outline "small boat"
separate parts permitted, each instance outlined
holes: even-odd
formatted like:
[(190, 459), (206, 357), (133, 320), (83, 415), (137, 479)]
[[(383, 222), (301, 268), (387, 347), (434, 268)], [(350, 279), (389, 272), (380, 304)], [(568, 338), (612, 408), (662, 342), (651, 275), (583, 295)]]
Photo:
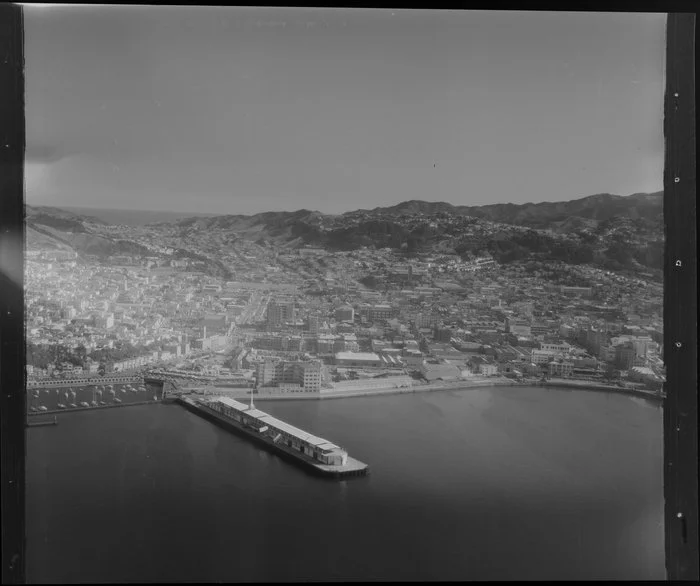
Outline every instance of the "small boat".
[(85, 407), (89, 407), (90, 405), (86, 402), (84, 401), (80, 403), (80, 406)]
[(116, 403), (120, 403), (122, 402), (121, 399), (117, 398), (115, 398), (114, 401)]
[(32, 412), (36, 412), (38, 409), (35, 407), (30, 407), (30, 409)]
[(98, 402), (97, 401), (93, 401), (89, 404), (91, 404), (91, 406), (96, 407), (98, 406)]
[(66, 409), (66, 405), (62, 404), (63, 403), (58, 403), (57, 406), (59, 409)]
[(77, 406), (75, 403), (71, 403), (70, 402), (69, 407), (74, 408), (78, 407)]
[(104, 406), (104, 405), (108, 404), (106, 402), (102, 401), (100, 401), (99, 404)]
[(42, 406), (39, 407), (39, 410), (42, 411), (47, 411), (48, 409), (47, 407), (42, 405)]

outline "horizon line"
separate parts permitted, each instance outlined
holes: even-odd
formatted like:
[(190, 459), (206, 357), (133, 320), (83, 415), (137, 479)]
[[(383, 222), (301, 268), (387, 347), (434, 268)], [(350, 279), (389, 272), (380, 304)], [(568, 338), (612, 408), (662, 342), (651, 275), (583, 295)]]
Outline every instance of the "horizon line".
[(280, 209), (268, 210), (251, 213), (236, 214), (217, 212), (204, 212), (134, 208), (115, 208), (73, 205), (49, 204), (29, 203), (25, 198), (24, 205), (37, 208), (42, 207), (51, 207), (61, 209), (87, 210), (125, 212), (145, 212), (186, 216), (191, 213), (191, 217), (240, 216), (253, 216), (266, 213), (293, 213), (301, 211), (308, 211), (312, 213), (320, 213), (324, 215), (341, 215), (357, 211), (369, 211), (394, 207), (411, 202), (422, 202), (434, 204), (446, 204), (455, 207), (469, 207), (478, 208), (496, 205), (513, 205), (517, 206), (534, 205), (540, 205), (550, 203), (565, 203), (602, 195), (609, 195), (615, 197), (631, 197), (637, 195), (663, 195), (663, 188), (657, 191), (645, 192), (636, 192), (624, 195), (602, 192), (588, 195), (573, 199), (555, 201), (549, 200), (534, 202), (515, 203), (511, 202), (501, 202), (477, 205), (457, 204), (445, 201), (438, 201), (418, 199), (409, 199), (400, 201), (396, 203), (370, 208), (357, 208), (335, 213), (323, 212), (317, 209), (299, 208), (291, 210), (287, 209)]

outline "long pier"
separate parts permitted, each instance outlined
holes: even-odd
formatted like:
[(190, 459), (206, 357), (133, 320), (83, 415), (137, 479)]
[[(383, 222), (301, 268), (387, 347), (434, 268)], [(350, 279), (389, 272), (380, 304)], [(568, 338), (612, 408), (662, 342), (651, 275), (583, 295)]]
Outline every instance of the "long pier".
[(190, 411), (210, 421), (227, 430), (244, 436), (283, 458), (300, 465), (308, 471), (324, 477), (338, 479), (368, 475), (369, 469), (367, 465), (351, 457), (343, 450), (326, 440), (314, 436), (276, 419), (261, 411), (224, 397), (216, 397), (213, 401), (197, 400), (187, 397), (179, 397), (176, 401)]

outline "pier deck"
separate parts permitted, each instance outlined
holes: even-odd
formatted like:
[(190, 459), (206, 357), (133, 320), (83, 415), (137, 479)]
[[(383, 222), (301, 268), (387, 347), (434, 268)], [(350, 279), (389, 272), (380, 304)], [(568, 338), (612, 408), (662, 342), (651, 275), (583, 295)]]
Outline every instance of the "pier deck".
[(205, 405), (188, 397), (181, 397), (175, 400), (189, 410), (202, 416), (230, 431), (243, 435), (284, 458), (301, 465), (308, 470), (324, 477), (338, 479), (349, 477), (364, 476), (369, 473), (369, 466), (348, 455), (345, 465), (324, 464), (280, 442), (276, 442), (271, 438), (245, 426)]

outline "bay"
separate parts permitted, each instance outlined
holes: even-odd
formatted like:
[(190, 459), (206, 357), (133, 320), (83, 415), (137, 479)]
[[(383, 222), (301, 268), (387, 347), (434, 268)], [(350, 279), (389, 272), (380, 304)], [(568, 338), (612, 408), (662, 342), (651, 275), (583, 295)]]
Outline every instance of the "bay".
[(352, 456), (370, 465), (370, 476), (339, 481), (320, 479), (175, 405), (158, 404), (60, 414), (58, 426), (28, 428), (27, 491), (27, 571), (29, 583), (454, 580), (664, 579), (662, 407), (646, 401), (602, 392), (512, 387), (317, 401), (281, 401), (260, 403), (261, 410), (344, 447)]

